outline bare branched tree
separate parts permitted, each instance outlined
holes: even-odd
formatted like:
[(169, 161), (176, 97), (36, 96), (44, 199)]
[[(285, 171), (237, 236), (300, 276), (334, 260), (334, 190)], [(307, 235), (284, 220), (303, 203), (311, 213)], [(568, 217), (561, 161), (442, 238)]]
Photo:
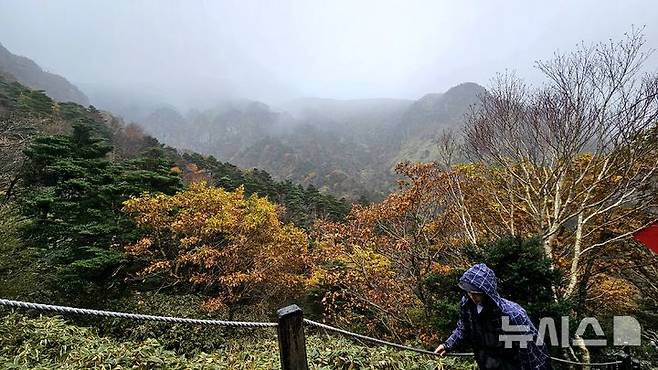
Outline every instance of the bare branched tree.
[(438, 156), (436, 162), (445, 169), (449, 169), (463, 158), (463, 141), (458, 132), (453, 129), (444, 129), (433, 141), (437, 148)]
[(18, 119), (12, 116), (0, 118), (0, 190), (4, 195), (5, 200), (9, 199), (13, 193), (13, 190), (20, 179), (20, 171), (24, 158), (23, 151), (27, 145), (30, 138), (34, 133), (35, 126), (31, 121), (24, 119)]
[(5, 201), (9, 200), (14, 194), (16, 187), (21, 180), (21, 168), (25, 158), (24, 151), (31, 141), (34, 136), (40, 134), (62, 134), (67, 133), (70, 129), (70, 125), (59, 119), (52, 118), (36, 117), (22, 114), (18, 115), (10, 114), (0, 116), (0, 191)]
[(657, 204), (652, 186), (657, 174), (656, 140), (652, 138), (658, 117), (658, 75), (643, 73), (643, 66), (652, 51), (645, 51), (643, 33), (633, 30), (624, 40), (588, 46), (582, 45), (572, 54), (556, 54), (552, 60), (537, 63), (538, 68), (547, 78), (547, 84), (536, 88), (529, 87), (512, 74), (500, 75), (482, 99), (482, 104), (469, 115), (465, 131), (467, 150), (472, 159), (503, 174), (508, 180), (504, 190), (509, 196), (510, 202), (505, 203), (510, 215), (525, 213), (534, 224), (532, 228), (543, 235), (545, 253), (557, 266), (566, 260), (568, 283), (556, 290), (556, 294), (572, 297), (582, 275), (584, 261), (595, 257), (602, 247), (627, 238), (653, 220), (650, 210)]

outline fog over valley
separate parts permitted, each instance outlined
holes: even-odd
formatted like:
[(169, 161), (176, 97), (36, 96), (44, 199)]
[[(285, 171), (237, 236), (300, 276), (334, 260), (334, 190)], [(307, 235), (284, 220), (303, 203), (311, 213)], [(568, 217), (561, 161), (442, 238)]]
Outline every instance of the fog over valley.
[[(27, 86), (43, 90), (57, 100), (91, 104), (140, 127), (163, 142), (181, 150), (195, 151), (247, 168), (256, 167), (267, 171), (277, 179), (285, 179), (351, 198), (382, 196), (395, 187), (392, 170), (399, 161), (429, 161), (437, 159), (436, 138), (448, 129), (459, 133), (465, 114), (497, 72), (513, 71), (531, 83), (542, 83), (533, 61), (550, 58), (556, 50), (569, 50), (580, 42), (591, 43), (619, 37), (633, 29), (642, 29), (650, 48), (658, 46), (658, 28), (652, 23), (658, 16), (655, 5), (642, 1), (618, 2), (581, 1), (576, 7), (566, 0), (536, 5), (516, 0), (502, 4), (431, 1), (323, 2), (212, 1), (184, 2), (166, 1), (79, 1), (3, 1), (0, 5), (0, 68)], [(655, 60), (645, 67), (656, 69)]]

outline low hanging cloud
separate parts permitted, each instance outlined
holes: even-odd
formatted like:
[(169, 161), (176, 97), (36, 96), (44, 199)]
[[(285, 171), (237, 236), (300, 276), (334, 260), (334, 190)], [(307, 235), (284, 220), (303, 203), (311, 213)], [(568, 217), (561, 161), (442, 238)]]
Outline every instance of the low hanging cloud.
[(346, 99), (383, 97), (416, 98), (428, 92), (438, 92), (464, 81), (473, 81), (484, 84), (497, 72), (512, 69), (531, 80), (538, 75), (532, 67), (534, 60), (550, 57), (555, 50), (571, 50), (580, 41), (593, 42), (619, 38), (633, 26), (644, 26), (650, 48), (658, 48), (658, 4), (651, 1), (602, 2), (591, 0), (577, 2), (561, 1), (534, 3), (520, 0), (496, 4), (489, 2), (421, 1), (230, 1), (101, 1), (71, 0), (59, 1), (7, 0), (0, 3), (0, 42), (13, 52), (33, 59), (47, 70), (64, 76), (88, 92), (113, 91), (188, 108), (211, 104), (216, 99), (241, 97), (276, 103), (300, 97), (315, 96)]

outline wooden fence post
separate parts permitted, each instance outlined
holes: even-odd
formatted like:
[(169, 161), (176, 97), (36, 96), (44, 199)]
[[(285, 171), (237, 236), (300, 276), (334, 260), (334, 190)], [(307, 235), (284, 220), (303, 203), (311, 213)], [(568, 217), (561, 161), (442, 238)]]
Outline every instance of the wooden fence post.
[(278, 325), (277, 329), (281, 367), (282, 370), (308, 370), (305, 342), (304, 330), (303, 311), (296, 305), (291, 305), (277, 310), (278, 320)]

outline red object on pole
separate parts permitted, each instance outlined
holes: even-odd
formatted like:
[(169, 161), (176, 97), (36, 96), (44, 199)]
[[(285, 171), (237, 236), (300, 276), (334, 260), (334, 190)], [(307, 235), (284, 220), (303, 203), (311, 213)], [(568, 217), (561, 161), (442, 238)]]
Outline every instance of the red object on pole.
[(633, 234), (633, 239), (643, 244), (653, 251), (654, 253), (658, 253), (658, 222), (657, 222)]

